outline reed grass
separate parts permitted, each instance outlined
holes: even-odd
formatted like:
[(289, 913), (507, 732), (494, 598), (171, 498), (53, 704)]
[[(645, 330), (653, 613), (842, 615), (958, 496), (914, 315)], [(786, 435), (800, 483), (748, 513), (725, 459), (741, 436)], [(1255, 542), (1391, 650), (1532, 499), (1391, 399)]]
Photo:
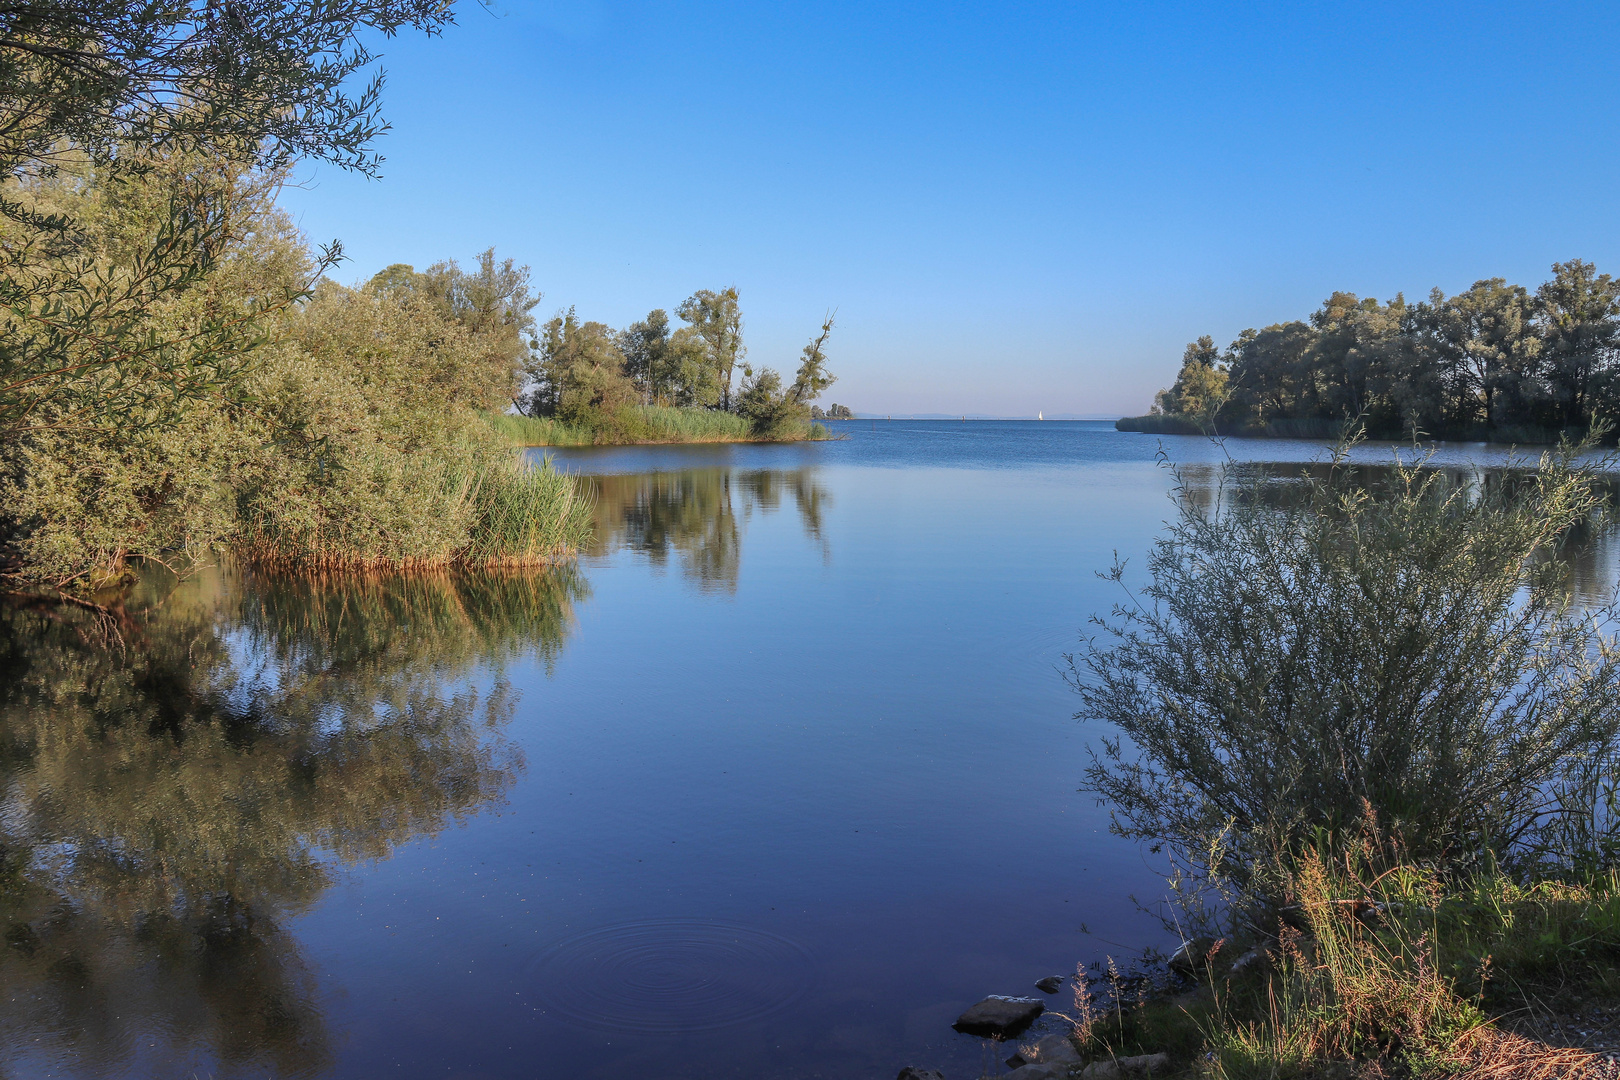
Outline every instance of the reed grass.
[(236, 554), (255, 566), (280, 569), (415, 570), (478, 566), (539, 566), (568, 558), (591, 539), (591, 503), (573, 479), (556, 471), (548, 458), (536, 467), (507, 452), (408, 462), (388, 461), (377, 465), (385, 482), (350, 485), (342, 508), (295, 498), (265, 506), (232, 546)]
[(649, 405), (633, 406), (593, 418), (589, 423), (569, 423), (553, 418), (540, 418), (503, 414), (487, 414), (487, 418), (497, 432), (519, 446), (560, 446), (813, 440), (831, 438), (829, 430), (814, 422), (770, 438), (757, 434), (747, 418), (718, 410)]

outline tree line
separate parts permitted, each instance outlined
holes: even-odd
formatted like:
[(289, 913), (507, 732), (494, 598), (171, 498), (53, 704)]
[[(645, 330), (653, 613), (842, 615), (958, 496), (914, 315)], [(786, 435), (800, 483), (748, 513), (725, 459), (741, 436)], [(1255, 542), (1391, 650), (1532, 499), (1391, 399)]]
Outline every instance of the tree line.
[(1359, 420), (1374, 436), (1551, 441), (1564, 432), (1581, 433), (1597, 421), (1620, 416), (1620, 282), (1577, 259), (1553, 265), (1551, 278), (1532, 291), (1498, 277), (1477, 281), (1466, 291), (1448, 297), (1436, 287), (1425, 301), (1409, 302), (1401, 294), (1386, 302), (1336, 291), (1308, 318), (1245, 331), (1222, 351), (1208, 335), (1187, 346), (1175, 384), (1157, 395), (1152, 414), (1120, 426), (1282, 434), (1303, 433), (1309, 428)]
[(813, 401), (836, 380), (826, 369), (825, 345), (834, 325), (831, 314), (804, 350), (791, 384), (772, 368), (755, 369), (747, 362), (738, 289), (731, 287), (720, 290), (697, 290), (674, 311), (682, 325), (674, 327), (665, 309), (653, 309), (646, 318), (618, 331), (596, 321), (581, 321), (573, 307), (533, 329), (524, 370), (525, 385), (512, 404), (525, 416), (557, 418), (571, 424), (598, 426), (612, 423), (615, 415), (636, 404), (715, 409), (743, 416), (758, 435), (782, 434), (809, 421)]

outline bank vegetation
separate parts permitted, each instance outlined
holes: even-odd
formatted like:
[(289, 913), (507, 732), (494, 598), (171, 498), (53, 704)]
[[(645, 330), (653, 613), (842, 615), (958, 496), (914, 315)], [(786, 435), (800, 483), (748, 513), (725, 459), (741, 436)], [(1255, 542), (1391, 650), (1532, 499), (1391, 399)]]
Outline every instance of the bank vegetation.
[(829, 437), (826, 428), (813, 422), (814, 401), (837, 379), (827, 370), (825, 347), (834, 325), (830, 314), (804, 350), (791, 383), (771, 367), (756, 369), (747, 362), (738, 289), (698, 290), (675, 309), (682, 326), (673, 326), (666, 310), (656, 308), (645, 318), (618, 332), (600, 322), (581, 321), (572, 307), (538, 327), (529, 344), (524, 390), (511, 401), (518, 416), (497, 418), (497, 426), (525, 445), (574, 445), (680, 442), (789, 441)]
[(1168, 918), (1185, 943), (1169, 969), (1123, 977), (1077, 982), (1076, 1020), (1083, 1050), (1101, 1056), (1170, 1050), (1189, 1073), (1223, 1078), (1599, 1076), (1603, 1061), (1547, 1026), (1620, 1002), (1620, 768), (1620, 654), (1612, 608), (1583, 603), (1572, 590), (1566, 551), (1604, 519), (1606, 479), (1585, 445), (1567, 445), (1523, 467), (1468, 480), (1411, 461), (1382, 474), (1357, 470), (1343, 445), (1333, 462), (1283, 482), (1258, 469), (1232, 467), (1212, 502), (1181, 488), (1180, 512), (1138, 573), (1121, 563), (1111, 571), (1125, 595), (1071, 662), (1083, 720), (1103, 726), (1085, 785), (1111, 808), (1114, 831), (1169, 859), (1173, 901)]
[(1119, 429), (1164, 433), (1210, 433), (1334, 439), (1358, 425), (1374, 437), (1404, 439), (1419, 437), (1529, 444), (1581, 438), (1594, 422), (1620, 416), (1620, 282), (1579, 259), (1553, 265), (1551, 278), (1532, 291), (1499, 278), (1484, 279), (1452, 297), (1435, 288), (1425, 301), (1409, 302), (1401, 294), (1386, 302), (1337, 291), (1307, 318), (1246, 330), (1223, 351), (1207, 336), (1187, 346), (1175, 384), (1158, 394), (1150, 414), (1119, 420)]

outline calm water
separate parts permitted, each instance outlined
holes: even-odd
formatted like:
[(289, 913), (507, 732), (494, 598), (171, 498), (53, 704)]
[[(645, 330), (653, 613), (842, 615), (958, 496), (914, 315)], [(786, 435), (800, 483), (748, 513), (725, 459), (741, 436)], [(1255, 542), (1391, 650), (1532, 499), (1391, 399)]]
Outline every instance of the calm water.
[[(1223, 452), (1204, 440), (1120, 434), (1104, 423), (858, 422), (839, 425), (847, 440), (815, 445), (578, 450), (555, 455), (597, 488), (598, 544), (576, 567), (545, 574), (296, 582), (216, 570), (177, 588), (153, 581), (114, 619), (50, 607), (0, 607), (0, 889), (3, 1070), (9, 1076), (881, 1078), (910, 1063), (976, 1076), (981, 1044), (948, 1028), (957, 1012), (986, 993), (1029, 993), (1035, 978), (1165, 941), (1133, 901), (1162, 894), (1155, 864), (1106, 832), (1106, 814), (1076, 790), (1087, 756), (1060, 669), (1086, 620), (1117, 597), (1095, 574), (1118, 552), (1137, 561), (1172, 509), (1157, 447), (1207, 473)], [(1313, 443), (1232, 443), (1230, 453), (1292, 463), (1322, 456)], [(1613, 581), (1614, 542), (1603, 536), (1582, 557), (1583, 588)], [(1501, 461), (1482, 447), (1448, 447), (1440, 461), (1461, 467)]]

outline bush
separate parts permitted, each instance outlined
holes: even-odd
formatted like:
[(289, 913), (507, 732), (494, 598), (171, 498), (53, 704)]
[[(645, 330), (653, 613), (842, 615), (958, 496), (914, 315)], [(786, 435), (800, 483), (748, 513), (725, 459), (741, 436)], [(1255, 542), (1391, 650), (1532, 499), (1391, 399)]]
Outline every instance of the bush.
[(1593, 786), (1601, 783), (1620, 728), (1620, 651), (1594, 618), (1573, 606), (1557, 555), (1569, 529), (1599, 510), (1592, 477), (1567, 446), (1531, 471), (1473, 487), (1449, 484), (1443, 474), (1403, 463), (1382, 490), (1372, 490), (1340, 453), (1329, 467), (1290, 485), (1284, 498), (1262, 472), (1226, 473), (1207, 513), (1182, 482), (1179, 515), (1148, 556), (1149, 583), (1100, 623), (1105, 633), (1071, 661), (1071, 682), (1084, 703), (1077, 717), (1112, 724), (1087, 773), (1087, 787), (1113, 806), (1115, 831), (1163, 846), (1195, 871), (1251, 897), (1275, 900), (1287, 858), (1311, 844), (1333, 851), (1372, 822), (1401, 840), (1404, 857), (1460, 869), (1492, 857), (1569, 865), (1611, 848), (1612, 822), (1592, 820)]

